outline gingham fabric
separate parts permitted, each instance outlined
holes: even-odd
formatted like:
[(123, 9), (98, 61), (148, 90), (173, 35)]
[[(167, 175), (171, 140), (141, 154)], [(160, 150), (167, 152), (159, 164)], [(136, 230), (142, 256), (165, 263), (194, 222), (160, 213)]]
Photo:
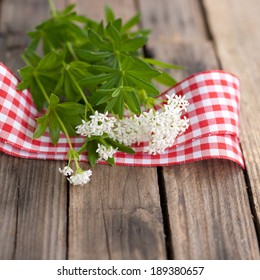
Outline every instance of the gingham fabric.
[[(188, 111), (186, 115), (190, 120), (190, 125), (187, 131), (177, 138), (174, 146), (166, 150), (163, 154), (155, 155), (151, 155), (142, 152), (145, 143), (133, 146), (136, 152), (134, 155), (131, 155), (119, 152), (115, 153), (115, 165), (149, 166), (163, 166), (189, 162), (212, 158), (219, 158), (232, 160), (244, 167), (243, 159), (239, 143), (238, 133), (239, 123), (239, 80), (234, 75), (218, 70), (216, 71), (207, 71), (193, 75), (179, 83), (175, 86), (162, 94), (162, 96), (166, 94), (184, 95), (189, 102)], [(35, 118), (40, 116), (33, 103), (30, 92), (26, 90), (22, 92), (15, 90), (19, 81), (7, 67), (0, 63), (0, 150), (8, 154), (22, 158), (66, 160), (66, 156), (69, 148), (65, 137), (62, 133), (59, 143), (54, 147), (51, 143), (48, 131), (41, 137), (33, 141), (32, 138), (36, 125)], [(84, 139), (80, 137), (77, 137), (72, 139), (73, 144), (76, 149), (82, 146)], [(80, 159), (87, 162), (87, 154), (83, 154)]]

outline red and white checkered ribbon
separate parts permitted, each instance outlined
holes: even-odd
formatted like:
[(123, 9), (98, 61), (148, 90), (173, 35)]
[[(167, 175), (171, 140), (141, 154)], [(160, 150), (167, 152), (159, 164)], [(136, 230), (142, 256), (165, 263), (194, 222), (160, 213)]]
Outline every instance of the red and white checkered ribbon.
[[(177, 137), (175, 144), (162, 154), (156, 155), (151, 155), (142, 152), (144, 144), (133, 146), (137, 154), (131, 155), (119, 152), (115, 153), (115, 159), (116, 165), (151, 166), (159, 166), (183, 163), (212, 158), (219, 158), (232, 160), (244, 168), (244, 163), (239, 143), (238, 133), (239, 121), (239, 100), (240, 96), (239, 85), (239, 80), (234, 75), (221, 71), (215, 70), (200, 73), (193, 75), (177, 84), (177, 85), (165, 92), (161, 95), (169, 94), (184, 95), (189, 102), (188, 111), (186, 115), (190, 120), (190, 126), (186, 132)], [(66, 156), (69, 148), (66, 138), (62, 133), (59, 143), (54, 147), (51, 143), (48, 131), (41, 137), (35, 140), (32, 139), (36, 124), (35, 118), (39, 115), (33, 103), (30, 92), (26, 90), (22, 92), (15, 90), (19, 81), (9, 69), (0, 63), (0, 150), (8, 154), (23, 158), (67, 160)], [(79, 137), (71, 139), (75, 148), (80, 148), (84, 142), (84, 138)], [(87, 154), (82, 154), (80, 159), (87, 162)]]

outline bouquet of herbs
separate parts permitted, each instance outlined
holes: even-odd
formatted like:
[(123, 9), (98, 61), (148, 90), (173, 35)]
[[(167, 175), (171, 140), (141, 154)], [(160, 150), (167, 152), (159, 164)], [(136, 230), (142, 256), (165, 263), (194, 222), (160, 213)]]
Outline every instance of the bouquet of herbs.
[[(32, 40), (22, 56), (26, 64), (19, 72), (22, 78), (21, 83), (17, 86), (19, 90), (29, 88), (35, 105), (42, 116), (37, 119), (37, 127), (34, 134), (34, 138), (41, 137), (48, 128), (53, 146), (58, 143), (61, 132), (65, 134), (70, 148), (68, 152), (68, 164), (63, 169), (59, 169), (73, 185), (81, 185), (86, 183), (90, 180), (91, 170), (83, 171), (79, 164), (79, 155), (87, 151), (88, 159), (92, 167), (99, 160), (106, 161), (109, 165), (114, 165), (114, 154), (118, 151), (129, 153), (135, 153), (131, 145), (135, 143), (147, 142), (144, 151), (150, 154), (163, 153), (167, 148), (172, 146), (176, 137), (188, 127), (188, 119), (181, 117), (182, 113), (187, 107), (187, 101), (177, 96), (167, 96), (166, 100), (158, 99), (159, 91), (153, 81), (169, 86), (175, 85), (175, 80), (164, 70), (168, 68), (177, 69), (181, 67), (149, 58), (144, 58), (142, 50), (148, 39), (149, 31), (141, 29), (133, 31), (133, 27), (139, 23), (140, 14), (136, 15), (124, 24), (121, 19), (116, 19), (113, 12), (109, 7), (105, 8), (105, 21), (97, 22), (84, 16), (78, 15), (74, 10), (74, 5), (70, 5), (62, 11), (56, 11), (53, 1), (50, 1), (51, 17), (39, 25), (29, 35)], [(85, 137), (85, 142), (80, 150), (75, 150), (71, 142), (71, 137)], [(160, 111), (154, 110), (154, 105), (163, 104)], [(75, 161), (76, 171), (71, 168), (71, 161)]]

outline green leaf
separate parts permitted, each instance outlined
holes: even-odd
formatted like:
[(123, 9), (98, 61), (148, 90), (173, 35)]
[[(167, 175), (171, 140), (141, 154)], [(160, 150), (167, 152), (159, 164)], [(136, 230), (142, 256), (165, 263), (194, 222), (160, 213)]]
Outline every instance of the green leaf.
[(128, 40), (123, 43), (122, 44), (121, 51), (126, 52), (132, 52), (137, 50), (142, 47), (147, 43), (148, 39), (148, 37), (139, 37), (141, 38), (137, 38), (130, 40)]
[(116, 165), (115, 164), (115, 160), (113, 156), (112, 158), (108, 158), (107, 161), (108, 164), (112, 166)]
[(100, 105), (108, 102), (111, 98), (111, 94), (108, 94), (106, 95), (96, 103), (96, 105)]
[(60, 130), (61, 130), (58, 120), (55, 113), (51, 112), (49, 114), (49, 125), (50, 135), (52, 142), (53, 145), (56, 145), (58, 142), (60, 134)]
[(118, 113), (119, 118), (121, 119), (123, 118), (124, 108), (124, 95), (120, 94), (122, 95), (118, 95), (120, 96), (116, 97), (116, 101), (114, 107), (113, 106), (113, 110), (117, 115)]
[[(64, 71), (63, 88), (63, 93), (66, 98), (66, 100), (70, 101), (77, 100), (77, 98), (75, 96), (75, 91), (73, 83), (69, 74), (68, 71)], [(76, 96), (78, 95), (77, 93)]]
[(113, 40), (115, 49), (119, 49), (121, 45), (121, 38), (120, 34), (116, 28), (111, 24), (113, 23), (109, 23), (107, 28), (106, 29), (107, 33), (110, 37)]
[(86, 74), (88, 70), (91, 65), (85, 62), (81, 61), (72, 61), (67, 65), (68, 71), (72, 72), (74, 76), (79, 77), (84, 77)]
[[(81, 61), (72, 61), (71, 63), (67, 64), (65, 64), (62, 73), (63, 77), (63, 81), (59, 81), (59, 82), (56, 87), (57, 88), (58, 87), (60, 82), (62, 82), (61, 86), (59, 87), (63, 88), (63, 95), (65, 95), (67, 101), (78, 101), (81, 99), (81, 95), (80, 86), (77, 86), (79, 80), (80, 80), (91, 75), (88, 71), (89, 65), (88, 63)], [(55, 88), (55, 93), (57, 92)]]
[(171, 69), (180, 70), (184, 69), (184, 67), (177, 65), (171, 64), (161, 61), (151, 58), (143, 58), (143, 62), (144, 60), (145, 62), (162, 68), (166, 68)]
[(95, 151), (98, 149), (98, 142), (95, 140), (90, 140), (92, 141), (88, 141), (87, 145), (88, 159), (90, 163), (91, 166), (93, 167), (96, 163), (99, 158), (99, 154)]
[(50, 97), (50, 108), (53, 109), (56, 107), (56, 104), (57, 106), (60, 100), (58, 96), (52, 93)]
[(98, 48), (102, 50), (111, 51), (112, 51), (112, 47), (104, 40), (94, 31), (90, 29), (89, 29), (88, 33), (90, 42), (96, 46)]
[(117, 99), (116, 97), (114, 98), (112, 98), (108, 104), (106, 106), (104, 110), (104, 112), (110, 112), (114, 107), (116, 103)]
[(46, 102), (45, 98), (41, 92), (41, 90), (38, 85), (38, 84), (33, 76), (32, 78), (29, 82), (30, 84), (29, 88), (32, 95), (33, 100), (36, 106), (38, 111), (41, 112), (43, 108), (43, 107), (46, 103)]
[(69, 14), (75, 7), (75, 4), (71, 4), (66, 7), (65, 8), (61, 13), (65, 14)]
[(114, 76), (113, 72), (112, 74), (102, 74), (98, 75), (85, 78), (79, 81), (79, 83), (81, 86), (85, 86), (94, 85), (100, 84), (108, 80), (113, 78)]
[(120, 95), (121, 91), (121, 88), (119, 87), (120, 88), (116, 88), (113, 92), (111, 96), (114, 97), (118, 97), (116, 96)]
[(122, 23), (122, 19), (120, 18), (115, 20), (112, 22), (112, 23), (115, 29), (121, 34)]
[(32, 40), (28, 46), (27, 49), (31, 51), (35, 51), (37, 49), (40, 39), (39, 33), (37, 32), (29, 32), (27, 33), (28, 35)]
[(141, 114), (141, 110), (138, 98), (135, 92), (129, 93), (130, 92), (125, 92), (124, 94), (124, 98), (126, 103), (131, 111), (136, 114)]
[(36, 66), (37, 66), (41, 59), (35, 52), (27, 48), (23, 54), (22, 57), (24, 61), (35, 67)]
[[(19, 72), (22, 78), (22, 83), (17, 86), (18, 90), (23, 90), (27, 88), (29, 88), (32, 95), (33, 100), (36, 106), (38, 111), (42, 111), (43, 106), (46, 101), (36, 80), (35, 77), (41, 81), (45, 81), (45, 78), (41, 77), (41, 79), (39, 78), (38, 77), (37, 73), (34, 67), (30, 66), (25, 66), (25, 67), (19, 70)], [(52, 83), (51, 82), (47, 84), (48, 86)]]
[(79, 103), (75, 102), (63, 102), (65, 103), (58, 104), (56, 108), (56, 110), (58, 110), (62, 112), (68, 116), (79, 115), (84, 114), (85, 108), (85, 106)]
[(54, 88), (53, 92), (54, 94), (58, 94), (61, 90), (64, 85), (65, 79), (64, 80), (65, 75), (64, 71), (62, 71), (59, 79), (58, 80), (58, 81), (55, 88)]
[(19, 70), (17, 71), (19, 72), (21, 76), (24, 81), (28, 81), (32, 79), (34, 69), (31, 65), (27, 65), (29, 66), (26, 66), (22, 68)]
[(127, 72), (127, 74), (132, 74), (135, 76), (140, 77), (141, 75), (142, 79), (149, 80), (161, 74), (161, 72), (153, 68), (143, 61), (138, 58), (131, 56), (126, 56), (126, 57), (123, 61), (122, 66), (121, 66), (123, 71)]
[(24, 89), (28, 89), (30, 85), (29, 82), (23, 81), (18, 84), (20, 85), (17, 85), (16, 89), (17, 87), (17, 90), (23, 91)]
[(115, 19), (114, 13), (112, 9), (108, 6), (106, 4), (105, 9), (105, 13), (106, 21), (109, 22), (114, 21)]
[(138, 13), (134, 16), (123, 25), (122, 30), (123, 33), (130, 29), (135, 25), (137, 25), (140, 21), (140, 13)]
[(79, 49), (75, 51), (77, 56), (78, 57), (83, 60), (90, 62), (99, 61), (101, 61), (105, 59), (111, 55), (111, 53), (102, 51), (98, 52), (96, 52), (88, 50), (83, 49)]
[(61, 63), (60, 56), (55, 52), (52, 51), (50, 52), (42, 58), (37, 67), (37, 69), (42, 70), (49, 70), (51, 68), (55, 68), (60, 67), (58, 66), (62, 64)]
[(109, 100), (111, 99), (111, 95), (112, 93), (116, 88), (105, 89), (99, 88), (101, 89), (97, 89), (95, 93), (91, 96), (91, 101), (93, 105), (99, 105), (105, 103)]
[(163, 73), (159, 76), (155, 78), (156, 81), (160, 83), (169, 87), (173, 86), (177, 83), (175, 79), (166, 72), (161, 72)]
[(128, 78), (131, 81), (141, 89), (145, 89), (148, 93), (149, 95), (156, 96), (159, 94), (159, 90), (151, 83), (144, 80), (133, 75), (129, 75)]
[(109, 73), (115, 73), (119, 74), (120, 73), (119, 70), (114, 68), (105, 66), (98, 65), (94, 65), (93, 64), (92, 69), (96, 70), (100, 72)]
[(45, 115), (41, 117), (36, 119), (36, 120), (38, 124), (36, 129), (33, 135), (33, 139), (39, 138), (39, 137), (43, 135), (47, 128), (49, 119), (48, 114)]
[(156, 77), (160, 76), (162, 72), (152, 69), (135, 69), (127, 71), (127, 74), (130, 75), (138, 77), (142, 77), (142, 79), (147, 80), (149, 80)]
[(125, 152), (123, 153), (135, 154), (135, 151), (131, 148), (122, 144), (117, 141), (110, 138), (106, 138), (106, 143), (107, 143), (112, 146), (114, 147), (112, 148), (118, 148), (118, 151)]
[[(58, 104), (55, 109), (55, 111), (58, 115), (70, 136), (76, 136), (75, 127), (79, 125), (80, 124), (85, 112), (85, 106), (81, 104), (74, 102), (63, 102), (65, 103)], [(64, 129), (63, 132), (65, 132)]]

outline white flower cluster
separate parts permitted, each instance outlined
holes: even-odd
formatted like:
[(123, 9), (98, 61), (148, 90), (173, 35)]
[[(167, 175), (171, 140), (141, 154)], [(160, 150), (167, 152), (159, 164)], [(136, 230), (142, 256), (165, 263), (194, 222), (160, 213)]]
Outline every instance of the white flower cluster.
[(81, 186), (88, 183), (90, 180), (90, 176), (92, 175), (92, 171), (90, 170), (85, 170), (87, 171), (80, 172), (75, 175), (69, 177), (68, 179), (71, 184), (76, 185), (81, 185)]
[(59, 172), (66, 176), (71, 176), (69, 177), (67, 178), (70, 183), (74, 185), (81, 185), (81, 186), (88, 183), (90, 180), (90, 176), (92, 175), (92, 171), (91, 170), (87, 170), (85, 171), (81, 170), (77, 171), (75, 175), (72, 176), (70, 175), (74, 172), (69, 166), (65, 166), (63, 169), (59, 168)]
[(77, 126), (76, 129), (76, 133), (86, 137), (96, 136), (100, 136), (104, 134), (105, 133), (110, 134), (111, 131), (114, 127), (115, 121), (116, 123), (116, 118), (112, 117), (108, 117), (108, 111), (104, 114), (100, 113), (97, 111), (95, 111), (95, 114), (90, 116), (91, 121), (86, 122), (82, 119), (82, 125)]
[(70, 176), (73, 172), (73, 171), (69, 166), (65, 166), (63, 169), (59, 168), (59, 172), (63, 174), (65, 176)]
[[(150, 154), (159, 154), (164, 152), (168, 148), (172, 146), (177, 136), (188, 128), (189, 124), (189, 120), (185, 117), (181, 118), (183, 111), (187, 111), (188, 102), (182, 97), (172, 95), (174, 96), (167, 96), (167, 104), (165, 104), (159, 112), (152, 109), (147, 112), (143, 112), (140, 116), (135, 115), (121, 120), (108, 116), (108, 113), (103, 114), (96, 111), (94, 115), (90, 116), (90, 121), (87, 122), (82, 119), (82, 124), (76, 127), (76, 132), (81, 135), (86, 137), (97, 136), (101, 136), (105, 133), (110, 137), (124, 145), (129, 146), (135, 143), (148, 142), (148, 145), (145, 146), (144, 151)], [(89, 182), (92, 174), (91, 170), (84, 171), (80, 168), (78, 168), (75, 175), (71, 175), (74, 171), (68, 166), (65, 166), (63, 169), (59, 168), (59, 172), (66, 176), (70, 183), (74, 185), (83, 185)], [(113, 157), (116, 150), (112, 146), (108, 147), (99, 143), (96, 151), (99, 155), (100, 159), (107, 161), (108, 159)]]
[(107, 158), (112, 158), (114, 154), (117, 150), (117, 147), (115, 150), (111, 145), (109, 148), (104, 145), (102, 145), (98, 143), (98, 149), (96, 151), (99, 155), (100, 159), (104, 159), (106, 161), (109, 159)]
[[(171, 95), (173, 96), (167, 96), (167, 102), (159, 112), (152, 109), (147, 112), (143, 112), (140, 116), (135, 115), (119, 120), (113, 117), (109, 117), (108, 113), (104, 114), (96, 112), (91, 116), (91, 120), (87, 122), (83, 120), (81, 125), (77, 126), (76, 131), (80, 135), (89, 137), (94, 136), (100, 136), (104, 133), (108, 134), (110, 137), (124, 145), (129, 146), (135, 143), (148, 142), (148, 145), (144, 148), (144, 152), (151, 154), (159, 154), (164, 152), (168, 148), (172, 146), (177, 136), (188, 128), (189, 124), (189, 120), (185, 117), (181, 117), (183, 111), (187, 111), (188, 102), (182, 96)], [(97, 150), (101, 158), (106, 159), (114, 155), (115, 149), (108, 150), (107, 148), (100, 145)]]

